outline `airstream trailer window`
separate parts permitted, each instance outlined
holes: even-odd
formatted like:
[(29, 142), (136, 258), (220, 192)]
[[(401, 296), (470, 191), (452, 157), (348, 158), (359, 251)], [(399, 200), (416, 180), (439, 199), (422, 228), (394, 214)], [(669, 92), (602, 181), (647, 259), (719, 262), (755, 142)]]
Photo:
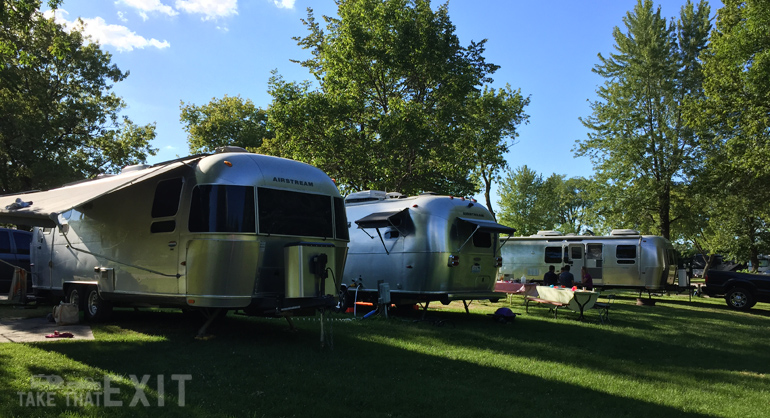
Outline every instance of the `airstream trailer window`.
[(198, 185), (193, 190), (191, 202), (189, 223), (188, 225), (190, 232), (255, 232), (254, 188), (249, 186), (221, 185)]
[[(481, 248), (490, 248), (492, 245), (492, 233), (480, 230), (479, 226), (473, 223), (466, 221), (462, 218), (458, 218), (457, 227), (458, 225), (459, 238), (463, 242), (471, 238), (474, 247)], [(399, 223), (394, 225), (398, 227)]]
[(183, 182), (181, 177), (172, 179), (160, 181), (156, 187), (151, 214), (152, 218), (169, 217), (177, 214)]
[(636, 245), (618, 245), (616, 249), (616, 256), (618, 264), (634, 264), (636, 257)]
[(562, 263), (562, 247), (560, 246), (558, 247), (545, 247), (545, 263)]
[(271, 234), (297, 236), (325, 237), (332, 238), (334, 232), (331, 200), (329, 196), (265, 188), (258, 188), (258, 198), (259, 234)]
[(334, 197), (334, 201), (335, 223), (335, 227), (336, 235), (337, 239), (349, 240), (348, 223), (347, 224), (346, 211), (343, 198)]
[(570, 248), (571, 254), (571, 259), (575, 260), (578, 259), (583, 259), (582, 248), (583, 247), (573, 246)]
[(492, 246), (492, 234), (485, 232), (476, 232), (473, 236), (473, 246), (481, 248), (488, 248)]
[(176, 224), (175, 220), (166, 220), (164, 221), (159, 221), (151, 223), (151, 233), (155, 233), (172, 232), (176, 229)]
[(592, 244), (588, 243), (587, 246), (586, 258), (589, 259), (601, 260), (602, 258), (602, 245), (604, 244)]

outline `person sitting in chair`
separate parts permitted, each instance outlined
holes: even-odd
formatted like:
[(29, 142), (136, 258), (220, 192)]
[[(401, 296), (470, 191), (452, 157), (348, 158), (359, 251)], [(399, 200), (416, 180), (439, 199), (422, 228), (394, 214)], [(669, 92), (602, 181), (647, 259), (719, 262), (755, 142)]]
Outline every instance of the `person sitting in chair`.
[(555, 272), (555, 266), (550, 264), (548, 272), (546, 272), (543, 278), (543, 282), (545, 286), (556, 285), (558, 284), (558, 277)]
[(559, 279), (559, 284), (564, 287), (571, 288), (574, 284), (574, 275), (570, 271), (570, 265), (564, 265), (564, 271), (560, 274)]
[(593, 286), (592, 277), (588, 272), (585, 266), (583, 266), (582, 268), (581, 266), (582, 285), (585, 290), (589, 290), (589, 291), (593, 290)]

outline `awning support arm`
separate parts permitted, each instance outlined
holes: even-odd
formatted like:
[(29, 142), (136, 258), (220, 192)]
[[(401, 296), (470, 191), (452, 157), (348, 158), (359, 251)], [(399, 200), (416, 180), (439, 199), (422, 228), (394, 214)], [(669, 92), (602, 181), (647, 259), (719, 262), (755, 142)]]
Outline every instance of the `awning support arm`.
[[(385, 249), (387, 255), (389, 255), (389, 252), (385, 244), (384, 245), (384, 240), (380, 232), (379, 228), (375, 228), (380, 239), (384, 249)], [(359, 230), (360, 229), (368, 236), (372, 239), (374, 239), (374, 237), (368, 233), (364, 227), (359, 226)]]
[(476, 227), (474, 230), (462, 245), (458, 248), (456, 252), (459, 253), (462, 249), (471, 239), (474, 235), (480, 228), (479, 224), (478, 226), (477, 224)]

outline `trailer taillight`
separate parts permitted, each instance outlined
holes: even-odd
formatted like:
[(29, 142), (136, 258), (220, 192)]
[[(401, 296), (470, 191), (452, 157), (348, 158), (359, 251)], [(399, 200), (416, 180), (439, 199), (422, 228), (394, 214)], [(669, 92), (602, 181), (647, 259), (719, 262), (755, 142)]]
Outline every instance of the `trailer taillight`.
[(503, 258), (501, 257), (496, 257), (495, 260), (495, 267), (500, 268), (498, 267), (502, 267), (503, 263)]
[(459, 256), (455, 255), (450, 255), (448, 259), (448, 266), (451, 267), (459, 266)]

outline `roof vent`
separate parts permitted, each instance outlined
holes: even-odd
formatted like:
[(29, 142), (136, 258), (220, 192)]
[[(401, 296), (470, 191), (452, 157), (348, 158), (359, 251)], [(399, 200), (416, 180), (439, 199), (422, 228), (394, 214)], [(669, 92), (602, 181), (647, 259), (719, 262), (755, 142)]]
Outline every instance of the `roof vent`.
[(640, 235), (640, 232), (635, 230), (629, 229), (615, 229), (610, 232), (610, 236), (621, 236), (636, 235)]
[(357, 192), (349, 194), (345, 199), (345, 203), (352, 203), (374, 201), (385, 200), (387, 197), (387, 193), (383, 191), (368, 190), (368, 191)]
[(146, 164), (136, 164), (134, 165), (129, 165), (122, 168), (121, 173), (126, 173), (144, 170), (151, 167), (150, 165)]
[(537, 234), (532, 235), (533, 237), (554, 236), (560, 236), (564, 235), (562, 233), (558, 231), (548, 230), (541, 230), (543, 231), (538, 231)]
[(386, 193), (386, 198), (389, 199), (401, 199), (406, 197), (406, 196), (398, 192), (390, 192)]
[(221, 146), (223, 147), (218, 147), (215, 149), (215, 153), (247, 153), (249, 152), (245, 149), (241, 147), (235, 146)]

